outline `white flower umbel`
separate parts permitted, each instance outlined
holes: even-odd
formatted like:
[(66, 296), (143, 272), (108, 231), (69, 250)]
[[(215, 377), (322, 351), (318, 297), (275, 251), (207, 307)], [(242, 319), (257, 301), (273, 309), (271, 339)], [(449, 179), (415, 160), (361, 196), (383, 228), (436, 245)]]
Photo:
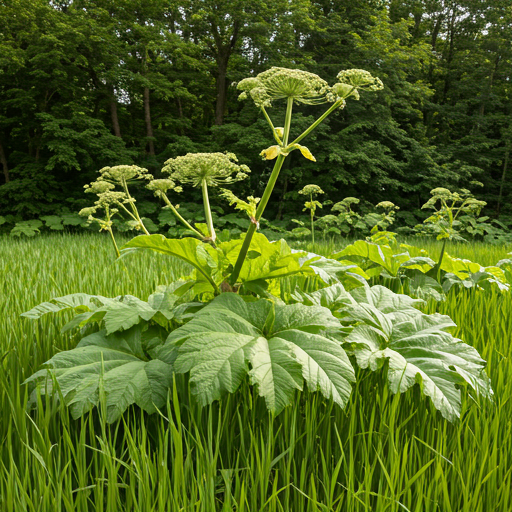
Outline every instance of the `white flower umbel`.
[(327, 95), (330, 90), (328, 83), (317, 75), (306, 71), (277, 67), (274, 67), (261, 73), (254, 77), (242, 80), (238, 85), (238, 89), (243, 91), (239, 97), (242, 100), (250, 96), (258, 107), (271, 107), (274, 100), (293, 98), (296, 103), (311, 104), (327, 103)]
[(216, 234), (214, 229), (208, 193), (208, 186), (216, 187), (234, 183), (246, 179), (251, 170), (245, 165), (238, 165), (236, 156), (232, 153), (188, 153), (188, 154), (167, 160), (162, 171), (168, 173), (171, 179), (179, 182), (183, 184), (190, 184), (195, 187), (201, 187), (203, 198), (206, 222), (208, 227), (209, 239), (214, 245), (216, 238)]

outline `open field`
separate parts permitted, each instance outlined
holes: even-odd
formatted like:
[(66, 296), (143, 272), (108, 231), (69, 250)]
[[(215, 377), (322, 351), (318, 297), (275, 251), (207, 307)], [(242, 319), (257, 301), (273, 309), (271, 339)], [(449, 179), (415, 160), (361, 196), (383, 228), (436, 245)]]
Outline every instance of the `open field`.
[[(135, 254), (115, 263), (109, 238), (97, 235), (57, 235), (32, 239), (0, 238), (0, 407), (0, 511), (18, 512), (88, 511), (198, 511), (257, 511), (310, 512), (315, 511), (508, 512), (512, 507), (512, 293), (453, 291), (438, 310), (453, 317), (458, 326), (456, 335), (479, 350), (487, 363), (495, 393), (495, 404), (464, 397), (460, 423), (446, 423), (418, 390), (399, 396), (390, 395), (383, 376), (360, 371), (349, 406), (343, 411), (316, 394), (298, 393), (294, 404), (273, 420), (268, 416), (263, 402), (248, 385), (218, 404), (200, 410), (186, 394), (186, 382), (179, 380), (167, 409), (151, 417), (133, 408), (118, 422), (108, 426), (96, 411), (76, 422), (50, 398), (44, 398), (36, 411), (27, 412), (28, 388), (20, 384), (56, 352), (70, 348), (77, 341), (59, 332), (65, 317), (47, 317), (36, 323), (19, 317), (20, 313), (47, 299), (79, 291), (112, 296), (128, 293), (145, 299), (157, 285), (167, 283), (189, 271), (179, 261), (154, 254)], [(510, 248), (466, 243), (447, 250), (450, 254), (490, 265), (505, 257)], [(319, 245), (307, 248), (326, 255), (332, 248)], [(434, 254), (440, 245), (423, 241), (422, 245)]]

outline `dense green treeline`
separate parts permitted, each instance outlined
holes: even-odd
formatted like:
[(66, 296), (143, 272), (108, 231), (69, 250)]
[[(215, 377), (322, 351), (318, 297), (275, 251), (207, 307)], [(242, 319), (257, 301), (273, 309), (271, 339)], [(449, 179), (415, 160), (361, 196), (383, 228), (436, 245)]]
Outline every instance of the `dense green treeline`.
[[(251, 183), (241, 184), (238, 191), (261, 190), (272, 164), (261, 160), (258, 153), (270, 144), (265, 123), (252, 103), (237, 101), (236, 81), (273, 66), (296, 67), (317, 73), (331, 83), (341, 69), (362, 68), (381, 78), (386, 88), (377, 94), (364, 96), (324, 124), (306, 143), (318, 162), (314, 165), (296, 155), (290, 155), (277, 188), (276, 210), (267, 212), (269, 218), (301, 212), (298, 190), (308, 183), (318, 183), (334, 203), (350, 195), (372, 203), (390, 199), (404, 210), (415, 211), (426, 201), (430, 189), (441, 185), (449, 188), (466, 187), (488, 202), (488, 214), (502, 218), (512, 215), (510, 175), (512, 135), (512, 6), (508, 0), (273, 0), (175, 0), (0, 0), (0, 214), (29, 218), (42, 214), (76, 211), (88, 203), (81, 190), (105, 164), (138, 163), (157, 175), (166, 159), (194, 151), (232, 151), (252, 169)], [(297, 106), (296, 131), (309, 124), (326, 106)], [(277, 126), (282, 125), (283, 110), (276, 106), (271, 113)], [(193, 195), (184, 195), (183, 200), (196, 200)]]

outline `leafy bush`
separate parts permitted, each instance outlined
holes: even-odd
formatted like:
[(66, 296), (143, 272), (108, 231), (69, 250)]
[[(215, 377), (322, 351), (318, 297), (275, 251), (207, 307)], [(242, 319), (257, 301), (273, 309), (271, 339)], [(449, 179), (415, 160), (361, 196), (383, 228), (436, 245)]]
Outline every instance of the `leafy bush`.
[[(270, 242), (258, 229), (286, 156), (297, 148), (308, 160), (315, 160), (307, 148), (298, 144), (330, 114), (346, 105), (347, 98), (358, 99), (361, 91), (378, 91), (383, 84), (364, 70), (346, 70), (339, 73), (337, 83), (331, 87), (316, 75), (298, 70), (274, 68), (240, 82), (241, 99), (251, 98), (265, 116), (276, 144), (260, 152), (263, 158), (276, 161), (262, 198), (240, 199), (224, 188), (220, 194), (246, 215), (235, 224), (248, 231), (240, 239), (222, 239), (216, 232), (214, 213), (209, 200), (210, 190), (243, 179), (249, 171), (232, 154), (214, 153), (189, 154), (168, 160), (164, 169), (170, 177), (156, 180), (144, 169), (133, 166), (106, 167), (86, 190), (98, 196), (93, 206), (80, 212), (110, 234), (117, 255), (149, 250), (179, 258), (190, 266), (191, 274), (183, 280), (158, 290), (145, 302), (129, 294), (111, 299), (96, 295), (76, 294), (51, 300), (25, 313), (27, 318), (38, 318), (48, 313), (73, 310), (77, 315), (63, 328), (97, 330), (82, 338), (77, 347), (57, 354), (27, 381), (36, 383), (42, 393), (53, 392), (56, 387), (75, 418), (99, 404), (102, 396), (106, 397), (107, 420), (114, 421), (133, 403), (151, 413), (166, 402), (175, 374), (187, 373), (193, 395), (202, 406), (236, 391), (246, 376), (265, 400), (268, 410), (276, 415), (292, 402), (294, 391), (306, 386), (343, 407), (348, 401), (355, 376), (353, 364), (375, 371), (386, 368), (391, 391), (401, 394), (417, 383), (445, 418), (452, 421), (460, 415), (460, 388), (466, 385), (489, 399), (493, 394), (484, 371), (485, 363), (475, 350), (449, 334), (454, 322), (442, 315), (428, 315), (415, 308), (421, 302), (379, 286), (370, 287), (364, 279), (382, 275), (399, 280), (406, 271), (427, 272), (435, 263), (426, 255), (412, 247), (399, 247), (393, 234), (385, 230), (394, 220), (395, 205), (389, 202), (380, 203), (371, 241), (359, 241), (332, 258), (290, 249), (285, 240)], [(151, 234), (128, 189), (131, 180), (143, 180), (190, 235), (180, 239)], [(204, 219), (189, 224), (167, 194), (178, 193), (186, 183), (202, 190)], [(331, 107), (296, 139), (289, 142), (293, 104), (331, 102)], [(122, 211), (142, 233), (119, 250), (114, 236), (112, 219)], [(292, 275), (311, 282), (312, 292), (287, 294), (281, 283)], [(275, 127), (267, 111), (274, 101), (285, 99), (287, 105), (283, 128)], [(314, 208), (311, 185), (308, 191), (313, 232)], [(172, 226), (166, 211), (161, 220)]]

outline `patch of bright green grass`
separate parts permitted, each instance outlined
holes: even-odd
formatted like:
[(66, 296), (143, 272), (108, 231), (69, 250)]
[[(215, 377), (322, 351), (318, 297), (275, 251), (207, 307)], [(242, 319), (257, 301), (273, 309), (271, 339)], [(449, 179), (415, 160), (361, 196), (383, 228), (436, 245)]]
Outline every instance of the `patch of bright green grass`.
[[(453, 425), (444, 421), (417, 389), (402, 396), (391, 396), (383, 376), (360, 371), (348, 408), (342, 411), (316, 393), (298, 393), (293, 405), (275, 419), (270, 418), (263, 402), (247, 384), (239, 392), (201, 411), (189, 396), (185, 379), (180, 377), (166, 409), (159, 415), (147, 416), (134, 407), (114, 425), (106, 425), (101, 410), (74, 422), (55, 398), (44, 397), (36, 411), (27, 412), (28, 390), (20, 383), (56, 352), (70, 348), (77, 341), (58, 332), (67, 318), (50, 316), (37, 323), (19, 317), (20, 313), (51, 297), (80, 291), (111, 296), (127, 293), (146, 298), (158, 284), (165, 284), (188, 272), (186, 266), (173, 259), (154, 254), (136, 254), (115, 263), (109, 238), (93, 234), (80, 236), (59, 235), (23, 240), (0, 238), (0, 402), (0, 510), (7, 512), (165, 511), (310, 512), (316, 511), (505, 512), (512, 510), (512, 294), (484, 293), (468, 290), (451, 294), (438, 310), (453, 317), (458, 325), (456, 335), (477, 348), (488, 361), (496, 397), (494, 405), (464, 395), (461, 420)], [(447, 250), (451, 255), (473, 259), (484, 265), (494, 264), (510, 250), (480, 244)], [(332, 247), (322, 244), (308, 248), (325, 254), (341, 248), (338, 242)]]

